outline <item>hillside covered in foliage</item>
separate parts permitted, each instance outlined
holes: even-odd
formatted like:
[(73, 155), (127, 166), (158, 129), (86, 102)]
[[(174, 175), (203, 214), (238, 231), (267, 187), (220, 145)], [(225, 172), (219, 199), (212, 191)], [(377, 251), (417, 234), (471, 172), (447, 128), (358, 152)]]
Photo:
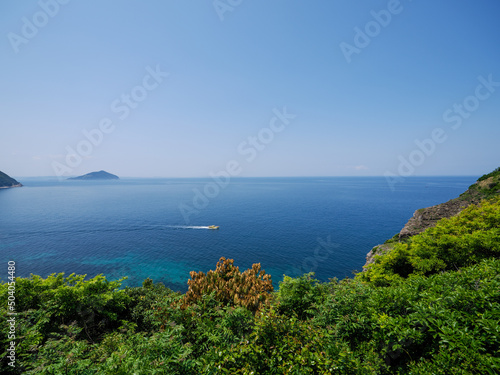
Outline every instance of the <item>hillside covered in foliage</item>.
[(14, 179), (6, 174), (0, 171), (0, 188), (17, 187), (23, 186), (19, 183), (19, 182)]
[(385, 254), (393, 249), (397, 243), (407, 243), (415, 235), (435, 226), (439, 220), (453, 217), (471, 205), (476, 205), (484, 200), (493, 198), (500, 195), (500, 167), (491, 172), (482, 176), (463, 193), (458, 197), (437, 205), (416, 210), (413, 215), (400, 232), (387, 241), (383, 244), (373, 247), (367, 255), (367, 261), (364, 268), (373, 263), (375, 256)]
[[(284, 277), (276, 292), (269, 277), (257, 264), (242, 273), (232, 260), (221, 258), (214, 271), (192, 273), (187, 294), (179, 294), (147, 278), (141, 287), (120, 288), (120, 281), (110, 281), (101, 275), (86, 281), (85, 276), (54, 274), (44, 279), (38, 276), (15, 279), (15, 339), (15, 367), (10, 366), (9, 352), (2, 353), (0, 373), (6, 374), (356, 374), (500, 374), (500, 198), (492, 196), (476, 205), (471, 205), (456, 216), (440, 220), (437, 224), (403, 243), (398, 243), (385, 255), (376, 256), (374, 262), (353, 279), (317, 281), (312, 273), (296, 278)], [(4, 282), (0, 287), (0, 308), (3, 316), (7, 316), (12, 287)], [(9, 324), (0, 327), (0, 338), (5, 349), (9, 347)]]

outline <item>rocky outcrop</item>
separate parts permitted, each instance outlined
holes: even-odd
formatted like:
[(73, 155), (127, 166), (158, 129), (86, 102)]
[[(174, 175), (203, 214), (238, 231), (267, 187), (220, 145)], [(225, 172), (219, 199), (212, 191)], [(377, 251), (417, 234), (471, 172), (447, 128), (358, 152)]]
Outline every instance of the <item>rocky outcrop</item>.
[(447, 202), (433, 206), (417, 210), (402, 229), (399, 234), (395, 236), (382, 245), (378, 245), (371, 249), (366, 256), (366, 262), (363, 268), (374, 262), (375, 255), (382, 255), (390, 251), (396, 243), (406, 241), (413, 236), (423, 232), (428, 228), (435, 226), (438, 221), (444, 218), (448, 218), (456, 215), (471, 204), (478, 204), (481, 200), (491, 198), (500, 195), (500, 167), (494, 171), (481, 177), (462, 194), (458, 197)]
[(428, 228), (434, 226), (437, 222), (443, 218), (449, 218), (457, 214), (472, 203), (470, 202), (458, 199), (454, 199), (445, 203), (417, 210), (399, 233), (399, 239), (403, 240), (420, 233), (424, 231)]
[(6, 174), (0, 171), (0, 188), (5, 188), (22, 187), (23, 185), (17, 181)]
[(406, 241), (411, 237), (420, 233), (431, 227), (435, 226), (438, 221), (444, 218), (448, 218), (456, 215), (471, 204), (472, 202), (457, 198), (447, 202), (437, 205), (417, 210), (405, 225), (401, 231), (395, 236), (382, 245), (378, 245), (371, 249), (366, 256), (366, 262), (362, 269), (374, 262), (375, 255), (382, 255), (390, 251), (396, 243)]
[(364, 270), (366, 266), (374, 262), (375, 258), (375, 256), (380, 255), (386, 254), (388, 252), (393, 248), (395, 243), (393, 241), (392, 243), (388, 243), (380, 245), (378, 245), (372, 248), (366, 257), (366, 262), (364, 266), (363, 265), (363, 270)]

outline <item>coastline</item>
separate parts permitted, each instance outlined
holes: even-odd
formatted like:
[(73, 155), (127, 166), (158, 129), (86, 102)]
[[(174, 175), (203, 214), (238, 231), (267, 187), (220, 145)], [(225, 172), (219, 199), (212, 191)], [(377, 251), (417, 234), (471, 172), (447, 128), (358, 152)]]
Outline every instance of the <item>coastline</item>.
[(375, 256), (386, 254), (392, 250), (396, 243), (404, 243), (410, 238), (425, 231), (427, 229), (435, 226), (440, 219), (449, 218), (457, 215), (463, 210), (472, 205), (478, 205), (483, 200), (500, 195), (500, 168), (496, 168), (493, 172), (483, 175), (464, 192), (457, 197), (445, 202), (416, 210), (412, 216), (404, 226), (401, 231), (383, 243), (375, 246), (367, 253), (365, 265), (363, 267), (363, 273), (369, 265), (375, 262)]
[(19, 184), (8, 186), (0, 186), (0, 189), (6, 189), (10, 188), (23, 187), (23, 186), (20, 182)]

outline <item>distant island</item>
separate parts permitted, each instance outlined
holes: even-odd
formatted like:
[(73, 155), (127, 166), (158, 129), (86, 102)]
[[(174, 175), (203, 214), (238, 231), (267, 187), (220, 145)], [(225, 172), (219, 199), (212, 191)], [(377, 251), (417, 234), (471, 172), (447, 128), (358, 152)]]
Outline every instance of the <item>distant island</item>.
[(22, 187), (23, 185), (17, 181), (6, 174), (0, 171), (0, 188), (5, 188)]
[(68, 178), (68, 180), (115, 180), (119, 179), (119, 177), (113, 174), (107, 172), (103, 170), (97, 172), (93, 172), (80, 176), (76, 177)]

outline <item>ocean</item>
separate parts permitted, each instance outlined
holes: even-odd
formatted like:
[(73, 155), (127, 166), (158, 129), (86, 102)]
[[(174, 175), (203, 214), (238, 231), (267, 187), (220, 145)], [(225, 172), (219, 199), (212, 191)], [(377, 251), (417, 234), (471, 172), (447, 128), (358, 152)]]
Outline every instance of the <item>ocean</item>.
[[(126, 178), (116, 181), (60, 181), (54, 178), (19, 178), (24, 188), (0, 189), (0, 279), (7, 281), (7, 261), (16, 261), (16, 276), (25, 277), (34, 274), (45, 277), (52, 273), (85, 274), (90, 278), (100, 273), (113, 280), (128, 276), (123, 285), (138, 286), (148, 277), (177, 291), (186, 292), (190, 271), (207, 271), (215, 268), (220, 257), (232, 258), (242, 271), (258, 262), (271, 277), (276, 288), (285, 274), (293, 277), (312, 270), (319, 280), (352, 277), (354, 271), (361, 271), (368, 251), (400, 231), (415, 210), (447, 201), (465, 191), (478, 177), (408, 177), (392, 191), (383, 177), (310, 177), (304, 178), (234, 178), (224, 187), (214, 188), (213, 179), (142, 179)], [(208, 230), (209, 225), (221, 226), (219, 230)]]

